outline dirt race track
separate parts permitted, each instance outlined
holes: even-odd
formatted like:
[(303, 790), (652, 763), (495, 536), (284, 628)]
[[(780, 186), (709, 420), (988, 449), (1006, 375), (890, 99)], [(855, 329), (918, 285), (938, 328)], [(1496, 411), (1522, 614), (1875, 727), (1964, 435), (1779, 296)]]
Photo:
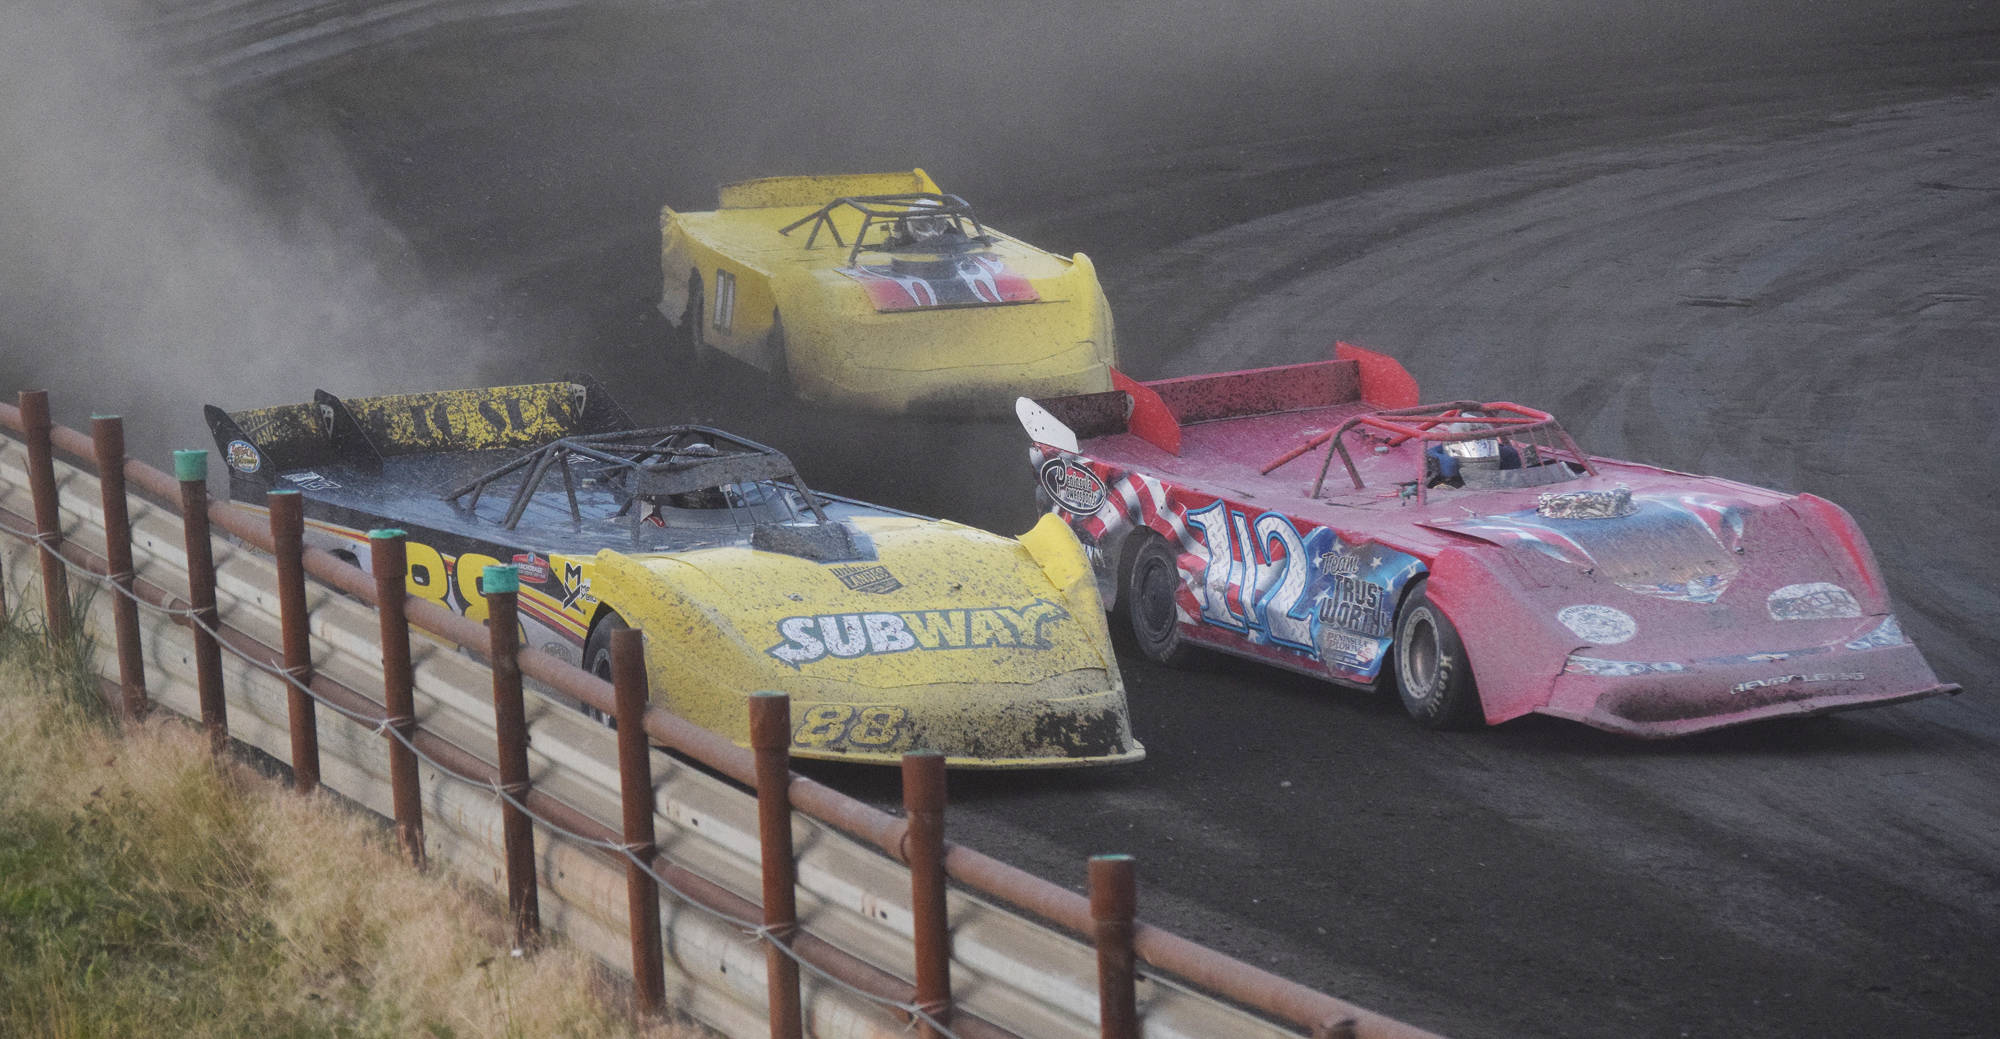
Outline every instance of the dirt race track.
[[(226, 182), (282, 240), (332, 241), (393, 295), (448, 301), (356, 327), (313, 310), (322, 336), (269, 336), (234, 362), (257, 374), (166, 392), (133, 375), (98, 386), (157, 402), (159, 427), (198, 444), (197, 395), (243, 406), (302, 399), (314, 385), (352, 394), (598, 370), (644, 418), (701, 416), (791, 449), (817, 484), (1012, 531), (1031, 519), (1023, 441), (1006, 424), (892, 423), (774, 409), (668, 373), (658, 358), (656, 206), (707, 207), (719, 181), (777, 173), (924, 166), (1000, 228), (1097, 261), (1119, 321), (1125, 367), (1143, 378), (1309, 360), (1340, 337), (1397, 355), (1435, 400), (1481, 395), (1550, 407), (1591, 451), (1831, 497), (1856, 514), (1888, 573), (1905, 628), (1963, 696), (1663, 743), (1639, 743), (1533, 717), (1486, 732), (1432, 734), (1410, 725), (1393, 702), (1243, 665), (1183, 673), (1125, 664), (1145, 764), (1084, 775), (955, 777), (951, 837), (1079, 887), (1087, 854), (1122, 850), (1140, 858), (1142, 916), (1328, 992), (1453, 1036), (1987, 1036), (2000, 1034), (2000, 594), (1994, 539), (2000, 432), (2000, 8), (1989, 3), (1761, 4), (1754, 10), (1543, 0), (1474, 20), (1443, 3), (1202, 5), (1159, 0), (1092, 14), (1008, 2), (912, 23), (890, 4), (604, 6), (503, 32), (459, 31), (223, 101)], [(88, 356), (115, 333), (161, 322), (89, 317), (91, 294), (15, 241), (4, 255), (11, 304), (37, 337)], [(0, 365), (10, 389), (36, 378), (79, 406), (100, 398), (35, 367), (18, 321)], [(833, 768), (816, 773), (866, 798), (894, 798), (882, 774)]]

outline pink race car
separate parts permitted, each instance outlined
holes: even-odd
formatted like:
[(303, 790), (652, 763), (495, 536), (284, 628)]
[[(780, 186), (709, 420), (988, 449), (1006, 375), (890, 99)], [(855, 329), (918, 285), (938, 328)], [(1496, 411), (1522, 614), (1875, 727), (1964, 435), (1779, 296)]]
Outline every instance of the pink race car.
[(1176, 664), (1200, 645), (1360, 687), (1395, 686), (1410, 716), (1432, 728), (1544, 713), (1639, 737), (1669, 737), (1761, 719), (1888, 704), (1959, 690), (1940, 682), (1892, 614), (1885, 584), (1861, 533), (1845, 511), (1825, 500), (1585, 454), (1550, 414), (1509, 402), (1419, 404), (1415, 380), (1392, 358), (1340, 343), (1334, 361), (1140, 383), (1114, 372), (1114, 391), (1018, 402), (1019, 417), (1034, 440), (1041, 497), (1086, 543), (1104, 600), (1148, 659)]

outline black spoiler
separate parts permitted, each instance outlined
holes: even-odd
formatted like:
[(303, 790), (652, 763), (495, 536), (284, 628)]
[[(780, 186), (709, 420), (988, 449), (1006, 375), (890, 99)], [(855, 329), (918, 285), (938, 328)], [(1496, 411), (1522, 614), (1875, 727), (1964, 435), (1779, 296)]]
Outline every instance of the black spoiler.
[(384, 458), (408, 454), (532, 447), (564, 437), (630, 428), (632, 421), (597, 379), (578, 372), (556, 382), (345, 399), (317, 389), (311, 402), (228, 412), (214, 405), (205, 406), (204, 415), (231, 478), (232, 497), (256, 500), (284, 474), (336, 467), (379, 473)]

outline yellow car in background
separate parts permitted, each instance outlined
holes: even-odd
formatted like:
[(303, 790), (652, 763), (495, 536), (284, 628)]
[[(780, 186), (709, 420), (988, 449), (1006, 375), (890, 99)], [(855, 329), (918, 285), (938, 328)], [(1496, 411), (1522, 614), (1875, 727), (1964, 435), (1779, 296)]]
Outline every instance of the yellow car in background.
[(1109, 391), (1115, 357), (1111, 314), (1091, 262), (1081, 253), (1064, 259), (983, 225), (963, 198), (941, 192), (923, 169), (908, 172), (764, 178), (723, 186), (717, 211), (662, 211), (662, 313), (675, 325), (675, 363), (699, 365), (721, 353), (762, 371), (781, 392), (810, 400), (876, 412), (1006, 410), (1017, 397)]

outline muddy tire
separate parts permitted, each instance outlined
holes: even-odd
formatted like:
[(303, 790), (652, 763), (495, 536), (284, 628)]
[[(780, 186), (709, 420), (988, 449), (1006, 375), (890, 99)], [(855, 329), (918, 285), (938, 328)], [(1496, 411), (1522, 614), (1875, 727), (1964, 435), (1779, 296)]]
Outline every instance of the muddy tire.
[(1162, 538), (1148, 530), (1133, 534), (1121, 555), (1118, 591), (1118, 629), (1130, 637), (1131, 647), (1151, 662), (1184, 668), (1195, 661), (1198, 650), (1183, 641), (1180, 632), (1176, 596), (1181, 580), (1175, 555)]
[[(629, 624), (615, 612), (607, 612), (593, 627), (586, 641), (582, 657), (584, 669), (593, 675), (608, 682), (612, 680), (611, 638), (615, 631), (629, 629)], [(579, 705), (584, 714), (601, 723), (615, 727), (614, 719), (600, 711), (585, 705)]]
[(767, 355), (770, 365), (767, 374), (767, 388), (772, 396), (781, 399), (788, 399), (794, 396), (795, 391), (790, 372), (787, 340), (781, 314), (774, 310), (772, 327), (767, 337)]
[(1395, 650), (1396, 689), (1408, 715), (1429, 729), (1469, 728), (1484, 720), (1471, 666), (1454, 624), (1429, 600), (1425, 583), (1419, 583), (1406, 599), (1398, 616)]

